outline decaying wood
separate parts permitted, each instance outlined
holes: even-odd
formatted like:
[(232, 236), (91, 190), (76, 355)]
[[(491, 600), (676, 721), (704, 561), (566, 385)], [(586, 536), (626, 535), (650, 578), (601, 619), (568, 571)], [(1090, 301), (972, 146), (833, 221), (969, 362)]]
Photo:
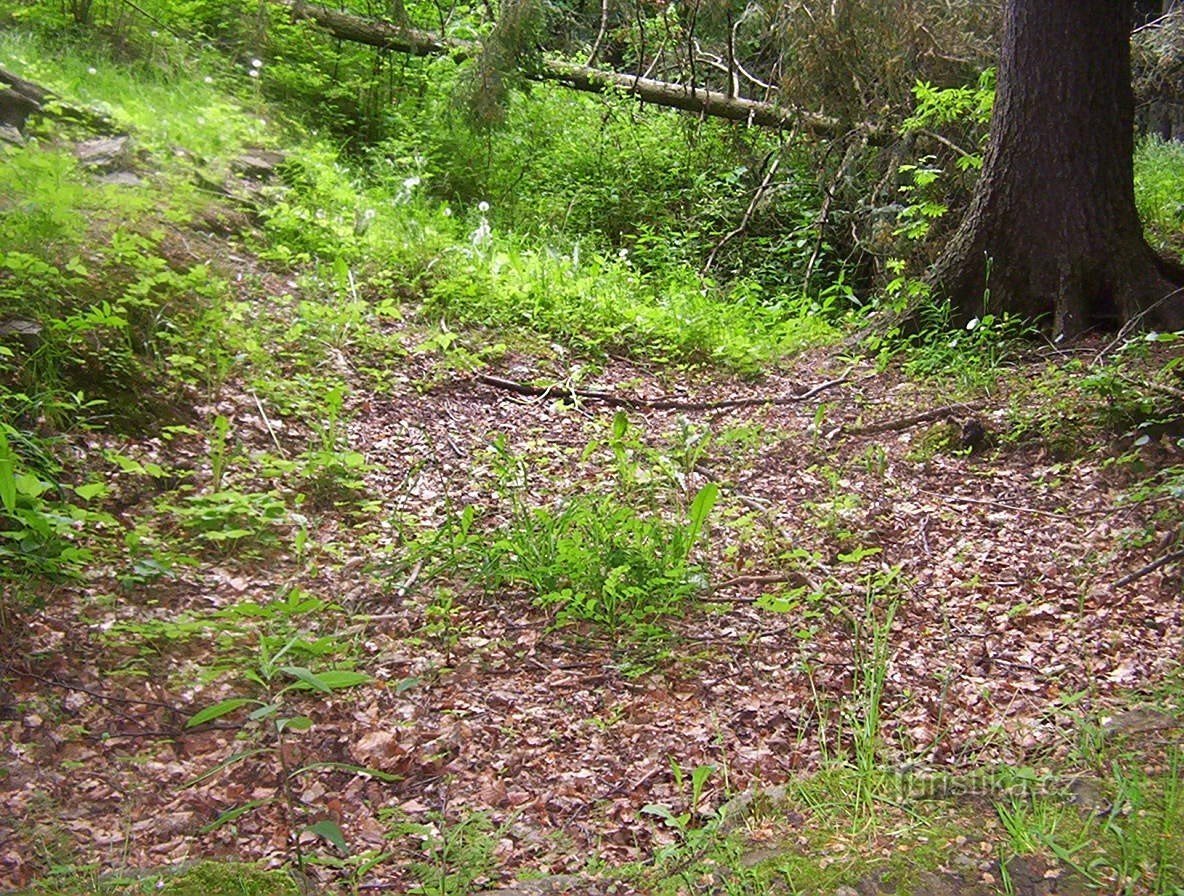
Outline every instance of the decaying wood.
[(861, 426), (843, 427), (842, 431), (848, 435), (869, 435), (892, 431), (901, 431), (917, 425), (979, 409), (985, 405), (985, 401), (980, 400), (935, 408), (927, 411), (891, 420)]
[(598, 390), (577, 389), (569, 385), (558, 383), (543, 387), (529, 385), (486, 374), (478, 374), (475, 378), (480, 383), (525, 396), (545, 398), (566, 398), (576, 401), (594, 401), (616, 407), (651, 410), (680, 410), (693, 411), (720, 410), (771, 405), (786, 405), (805, 401), (825, 390), (846, 382), (847, 375), (816, 385), (799, 393), (777, 396), (767, 396), (709, 401), (695, 401), (666, 397), (649, 399), (640, 397), (623, 396)]
[[(618, 91), (647, 103), (768, 128), (801, 128), (820, 138), (834, 138), (851, 130), (837, 119), (808, 111), (729, 95), (724, 92), (601, 69), (557, 59), (544, 59), (536, 70), (523, 73), (534, 80), (557, 82), (580, 91), (598, 93)], [(418, 56), (450, 55), (467, 58), (477, 55), (481, 48), (478, 42), (443, 37), (418, 29), (402, 27), (393, 23), (340, 11), (301, 0), (278, 0), (291, 11), (293, 19), (311, 21), (339, 39)], [(873, 140), (882, 136), (882, 128), (869, 124), (863, 128)]]
[(27, 117), (36, 114), (52, 114), (57, 117), (73, 119), (99, 131), (109, 133), (118, 133), (119, 129), (112, 119), (96, 111), (67, 103), (47, 88), (0, 68), (0, 123), (9, 125), (23, 132)]

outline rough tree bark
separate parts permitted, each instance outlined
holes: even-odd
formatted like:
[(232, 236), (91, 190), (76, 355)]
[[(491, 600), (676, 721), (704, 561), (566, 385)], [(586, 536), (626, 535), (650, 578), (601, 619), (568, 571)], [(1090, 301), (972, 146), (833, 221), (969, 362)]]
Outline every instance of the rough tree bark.
[(1075, 336), (1093, 327), (1114, 327), (1143, 313), (1148, 325), (1184, 328), (1184, 267), (1157, 256), (1144, 239), (1134, 200), (1133, 165), (1134, 139), (1129, 37), (1134, 0), (1006, 0), (1004, 32), (996, 102), (982, 174), (966, 218), (929, 276), (937, 294), (949, 298), (965, 317), (1002, 311), (1051, 322), (1053, 334)]

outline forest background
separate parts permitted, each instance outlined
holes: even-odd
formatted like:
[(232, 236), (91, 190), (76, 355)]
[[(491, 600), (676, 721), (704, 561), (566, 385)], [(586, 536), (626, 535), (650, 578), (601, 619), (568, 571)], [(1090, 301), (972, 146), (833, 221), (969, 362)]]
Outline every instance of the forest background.
[[(430, 53), (400, 53), (333, 38), (293, 4), (203, 0), (0, 3), (5, 139), (0, 177), (0, 702), (7, 767), (1, 775), (0, 874), (33, 892), (290, 892), (292, 887), (464, 893), (535, 877), (558, 892), (879, 892), (1052, 892), (1053, 886), (1177, 894), (1184, 883), (1179, 745), (1181, 394), (1178, 335), (1125, 328), (1060, 345), (1045, 322), (985, 312), (964, 322), (924, 281), (972, 195), (991, 114), (1000, 8), (981, 2), (727, 4), (352, 4), (346, 11), (439, 39)], [(1184, 253), (1184, 152), (1180, 144), (1181, 11), (1144, 9), (1133, 39), (1140, 119), (1135, 188), (1148, 240), (1170, 257)], [(747, 98), (786, 113), (776, 128), (642, 105), (623, 86), (590, 94), (538, 76), (549, 59)], [(189, 862), (210, 857), (258, 860), (287, 872)]]

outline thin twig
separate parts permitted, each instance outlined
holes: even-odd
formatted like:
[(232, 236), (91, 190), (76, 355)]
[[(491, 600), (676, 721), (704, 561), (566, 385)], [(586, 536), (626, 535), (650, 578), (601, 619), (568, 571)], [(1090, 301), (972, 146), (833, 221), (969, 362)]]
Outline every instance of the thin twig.
[(791, 583), (814, 588), (819, 587), (804, 574), (799, 572), (789, 573), (790, 574), (744, 575), (737, 576), (719, 583), (710, 587), (713, 592), (740, 586), (754, 584), (761, 585)]
[(251, 389), (251, 394), (258, 410), (269, 434), (277, 450), (282, 457), (286, 457), (286, 453), (280, 444), (271, 422), (256, 392)]
[(1162, 304), (1177, 296), (1184, 294), (1184, 286), (1171, 291), (1129, 319), (1120, 329), (1113, 340), (1105, 346), (1096, 356), (1090, 366), (1095, 366), (1119, 344), (1125, 342), (1131, 331), (1135, 329), (1145, 316)]
[(591, 66), (599, 53), (601, 45), (606, 33), (607, 27), (609, 8), (608, 0), (602, 0), (599, 30), (585, 64)]
[(424, 565), (424, 559), (420, 558), (414, 565), (409, 574), (407, 579), (396, 590), (396, 596), (401, 599), (404, 598), (417, 581)]
[(140, 705), (165, 709), (177, 715), (183, 715), (187, 713), (181, 708), (170, 704), (143, 698), (126, 698), (109, 695), (84, 686), (47, 677), (37, 674), (26, 668), (10, 665), (5, 667), (8, 672), (14, 672), (18, 674), (62, 689), (86, 694), (104, 702), (131, 705)]
[(947, 138), (936, 132), (924, 129), (919, 132), (938, 142), (964, 157), (970, 157), (974, 155)]
[(779, 167), (781, 157), (774, 157), (768, 167), (766, 173), (762, 181), (753, 194), (745, 212), (737, 226), (723, 237), (712, 250), (703, 266), (702, 273), (706, 274), (710, 271), (720, 250), (735, 237), (741, 234), (746, 230), (756, 208), (769, 187)]
[(1150, 391), (1160, 392), (1161, 393), (1177, 399), (1184, 400), (1184, 391), (1174, 387), (1148, 380), (1135, 379), (1127, 376), (1119, 375), (1119, 379), (1131, 385)]
[(961, 503), (988, 506), (1020, 513), (1024, 513), (1043, 516), (1060, 520), (1071, 520), (1077, 518), (1080, 514), (1072, 515), (1047, 511), (1036, 508), (1005, 503), (987, 499), (980, 499), (963, 496), (945, 494), (924, 489), (918, 489), (921, 493), (935, 497), (950, 503)]

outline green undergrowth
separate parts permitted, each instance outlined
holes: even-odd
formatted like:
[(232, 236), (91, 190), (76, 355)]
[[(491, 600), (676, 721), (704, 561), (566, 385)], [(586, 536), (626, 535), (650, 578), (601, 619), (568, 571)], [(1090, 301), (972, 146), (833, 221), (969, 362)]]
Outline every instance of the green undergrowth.
[(1184, 886), (1184, 803), (1179, 748), (1167, 752), (1164, 766), (1144, 772), (1137, 754), (1114, 760), (1101, 776), (1056, 773), (1047, 768), (992, 769), (954, 774), (909, 770), (866, 773), (840, 765), (726, 802), (726, 810), (684, 815), (663, 812), (677, 836), (657, 854), (652, 864), (634, 866), (625, 874), (648, 894), (675, 894), (708, 880), (719, 892), (753, 894), (835, 894), (853, 892), (1004, 894), (1040, 892), (1030, 882), (1056, 878), (1068, 893), (1179, 894)]
[(0, 60), (7, 68), (56, 92), (62, 99), (106, 116), (117, 129), (132, 132), (139, 144), (163, 154), (152, 162), (155, 168), (168, 168), (170, 153), (182, 153), (203, 163), (229, 158), (246, 147), (269, 141), (273, 136), (262, 107), (254, 103), (212, 54), (193, 59), (194, 46), (180, 44), (166, 33), (156, 33), (154, 52), (143, 56), (122, 56), (81, 34), (48, 36), (11, 29), (0, 34)]
[(1135, 178), (1137, 206), (1150, 240), (1160, 250), (1184, 258), (1184, 199), (1181, 192), (1181, 185), (1184, 181), (1184, 145), (1177, 142), (1165, 142), (1156, 138), (1147, 138), (1139, 144), (1135, 157)]
[(250, 864), (229, 862), (201, 862), (179, 869), (163, 869), (123, 875), (116, 873), (99, 875), (93, 872), (64, 868), (30, 889), (17, 891), (13, 896), (143, 896), (160, 893), (176, 896), (299, 896), (301, 890), (290, 873), (283, 871), (267, 871)]

